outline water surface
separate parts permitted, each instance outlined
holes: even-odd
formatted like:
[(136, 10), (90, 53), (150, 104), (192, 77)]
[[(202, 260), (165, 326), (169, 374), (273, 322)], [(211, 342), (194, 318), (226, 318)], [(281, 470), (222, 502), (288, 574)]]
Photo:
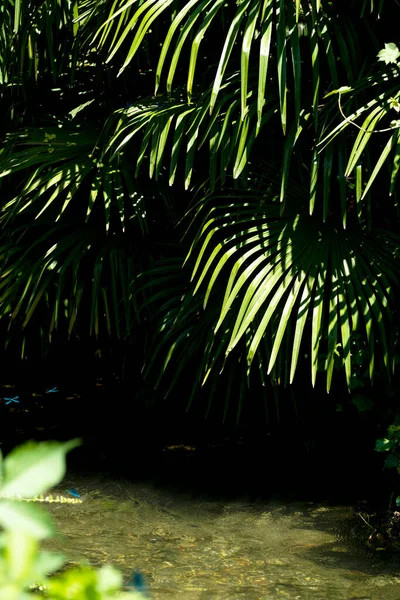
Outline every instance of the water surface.
[(120, 568), (128, 581), (133, 570), (140, 570), (145, 576), (154, 600), (178, 599), (193, 600), (274, 600), (398, 600), (400, 596), (400, 558), (396, 555), (383, 558), (381, 554), (372, 554), (354, 540), (354, 531), (348, 531), (347, 523), (355, 521), (350, 507), (294, 502), (250, 502), (243, 498), (228, 501), (200, 495), (196, 496), (160, 489), (149, 483), (134, 483), (104, 475), (71, 474), (55, 492), (62, 493), (72, 485), (86, 498), (81, 505), (48, 505), (60, 529), (61, 537), (48, 543), (51, 548), (67, 554), (72, 562), (86, 561), (96, 565), (108, 563)]

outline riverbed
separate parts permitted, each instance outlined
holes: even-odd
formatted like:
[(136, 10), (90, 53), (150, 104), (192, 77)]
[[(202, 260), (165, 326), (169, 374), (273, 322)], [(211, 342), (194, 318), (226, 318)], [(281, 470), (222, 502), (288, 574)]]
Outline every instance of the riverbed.
[(346, 531), (346, 523), (356, 522), (353, 508), (312, 502), (250, 501), (245, 497), (226, 499), (170, 489), (148, 482), (135, 482), (105, 474), (71, 473), (54, 492), (65, 494), (65, 490), (73, 485), (84, 499), (81, 505), (52, 504), (48, 506), (60, 530), (60, 537), (47, 543), (49, 548), (66, 554), (72, 563), (88, 562), (94, 565), (108, 563), (121, 569), (127, 582), (133, 571), (140, 571), (144, 576), (154, 600), (174, 599), (197, 600), (397, 600), (400, 596), (400, 557), (395, 554), (388, 556), (378, 552), (370, 552)]

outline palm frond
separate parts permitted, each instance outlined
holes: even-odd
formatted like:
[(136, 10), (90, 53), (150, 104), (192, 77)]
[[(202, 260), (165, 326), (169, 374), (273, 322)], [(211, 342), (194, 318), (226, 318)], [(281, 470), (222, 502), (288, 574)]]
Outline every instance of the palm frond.
[(85, 131), (80, 124), (65, 123), (43, 128), (28, 128), (9, 135), (0, 157), (0, 175), (10, 188), (17, 179), (22, 180), (17, 194), (2, 207), (0, 237), (1, 254), (0, 287), (0, 314), (4, 320), (9, 320), (13, 331), (24, 328), (47, 308), (47, 324), (41, 324), (50, 337), (55, 329), (63, 328), (70, 335), (85, 322), (88, 334), (99, 336), (101, 330), (124, 339), (131, 334), (133, 326), (137, 321), (137, 310), (132, 289), (135, 279), (144, 267), (142, 255), (155, 213), (151, 203), (153, 198), (162, 199), (160, 185), (157, 193), (147, 185), (147, 195), (131, 175), (129, 162), (122, 156), (117, 156), (114, 161), (102, 161), (102, 133), (85, 123)]
[(384, 0), (362, 0), (361, 7), (361, 16), (368, 14), (376, 14), (379, 19), (381, 15), (383, 10)]
[(38, 2), (31, 0), (5, 0), (0, 7), (0, 85), (7, 85), (19, 86), (30, 78), (37, 80), (46, 73), (50, 73), (55, 79), (73, 63), (73, 53), (74, 39), (78, 34), (79, 25), (75, 20), (78, 16), (78, 0), (42, 0)]
[[(323, 54), (327, 59), (334, 85), (338, 83), (334, 50), (336, 32), (327, 13), (323, 9), (329, 10), (329, 3), (286, 2), (282, 0), (240, 0), (234, 13), (232, 7), (221, 0), (193, 0), (189, 3), (158, 0), (149, 0), (138, 7), (131, 1), (114, 3), (94, 39), (99, 47), (108, 46), (108, 61), (112, 61), (126, 40), (129, 47), (120, 71), (128, 67), (154, 23), (158, 23), (162, 30), (168, 19), (165, 13), (172, 11), (171, 23), (164, 38), (156, 71), (156, 94), (160, 87), (164, 70), (168, 67), (167, 90), (170, 94), (179, 63), (184, 61), (184, 45), (190, 45), (190, 56), (187, 68), (187, 79), (186, 92), (189, 103), (195, 93), (194, 89), (195, 75), (198, 66), (200, 47), (207, 33), (215, 29), (223, 41), (219, 59), (212, 77), (212, 91), (209, 103), (209, 112), (213, 113), (224, 84), (237, 69), (231, 66), (236, 63), (236, 45), (241, 45), (240, 60), (241, 120), (245, 119), (248, 90), (252, 89), (257, 100), (258, 130), (260, 125), (265, 98), (269, 91), (268, 81), (272, 73), (279, 85), (281, 121), (284, 134), (287, 126), (287, 95), (289, 88), (289, 75), (295, 101), (295, 113), (298, 118), (304, 90), (301, 83), (301, 63), (305, 60), (309, 63), (313, 73), (312, 106), (316, 117), (318, 107), (320, 82), (318, 72), (319, 53)], [(249, 76), (258, 62), (258, 84), (250, 84)], [(307, 51), (300, 43), (300, 36), (310, 36), (310, 43)], [(342, 34), (340, 41), (342, 55), (348, 55), (345, 38)], [(97, 22), (99, 11), (105, 7), (96, 5), (91, 16)], [(270, 56), (273, 47), (274, 51), (272, 62)], [(168, 64), (167, 55), (172, 55)], [(110, 34), (113, 38), (110, 44)]]
[(0, 158), (0, 177), (6, 177), (22, 171), (29, 172), (29, 176), (17, 195), (4, 206), (2, 219), (5, 224), (25, 212), (37, 219), (44, 215), (49, 220), (56, 222), (69, 212), (71, 202), (77, 203), (82, 192), (86, 195), (86, 206), (79, 202), (80, 209), (76, 213), (82, 215), (87, 222), (99, 205), (102, 207), (104, 228), (107, 232), (112, 224), (123, 232), (129, 219), (135, 218), (143, 231), (147, 230), (145, 211), (142, 206), (142, 199), (130, 174), (130, 167), (121, 156), (113, 162), (102, 161), (101, 131), (87, 129), (87, 124), (84, 132), (81, 125), (60, 124), (57, 126), (26, 129), (8, 136)]
[(43, 330), (50, 340), (55, 332), (63, 332), (69, 336), (78, 331), (86, 335), (107, 335), (123, 339), (130, 336), (137, 321), (137, 316), (132, 298), (132, 284), (138, 272), (138, 265), (133, 256), (119, 239), (101, 236), (90, 226), (47, 227), (43, 224), (36, 224), (24, 229), (15, 243), (3, 235), (0, 250), (2, 265), (0, 277), (0, 319), (9, 323), (10, 334), (15, 335), (39, 319)]
[[(225, 356), (225, 331), (215, 335), (214, 328), (218, 314), (217, 307), (203, 310), (204, 295), (200, 293), (193, 294), (193, 287), (190, 283), (191, 263), (190, 259), (183, 267), (184, 254), (180, 245), (174, 258), (164, 258), (157, 261), (143, 274), (143, 282), (140, 288), (143, 299), (140, 314), (155, 332), (147, 352), (149, 358), (145, 366), (145, 376), (153, 382), (155, 388), (161, 390), (166, 398), (174, 391), (182, 389), (183, 404), (188, 411), (196, 400), (203, 404), (206, 417), (215, 409), (225, 422), (234, 416), (238, 422), (245, 409), (246, 390), (250, 381), (245, 369), (240, 368), (245, 360), (242, 350), (232, 353), (230, 357)], [(261, 362), (256, 377), (252, 378), (252, 390), (261, 389), (265, 399), (266, 419), (274, 410), (274, 397), (263, 366)], [(187, 373), (191, 373), (193, 385), (187, 390)], [(219, 401), (219, 397), (225, 398), (224, 402)]]
[[(208, 107), (213, 92), (210, 88), (195, 102), (188, 104), (183, 98), (167, 100), (139, 102), (128, 109), (116, 112), (113, 118), (116, 125), (109, 125), (113, 132), (107, 149), (113, 158), (122, 151), (132, 152), (133, 147), (138, 147), (137, 136), (142, 140), (138, 151), (135, 156), (137, 177), (145, 159), (148, 164), (148, 173), (150, 177), (158, 178), (163, 170), (169, 167), (169, 185), (174, 183), (179, 162), (184, 162), (184, 178), (186, 190), (191, 186), (196, 156), (206, 154), (208, 144), (208, 157), (210, 165), (210, 187), (214, 186), (219, 175), (222, 182), (230, 171), (236, 179), (240, 176), (248, 163), (257, 133), (257, 107), (253, 97), (249, 95), (245, 121), (241, 120), (240, 80), (237, 76), (224, 86), (224, 94), (219, 100), (211, 117), (208, 113)], [(268, 102), (268, 109), (263, 116), (262, 125), (266, 124), (279, 111), (272, 97)]]
[[(394, 258), (396, 246), (385, 239), (385, 248), (382, 252), (382, 239), (379, 233), (367, 235), (360, 229), (351, 231), (351, 235), (342, 230), (336, 230), (331, 224), (323, 226), (305, 214), (293, 213), (280, 216), (279, 203), (246, 194), (246, 202), (238, 213), (235, 208), (235, 196), (218, 197), (208, 202), (215, 204), (203, 219), (192, 253), (196, 253), (196, 263), (193, 273), (197, 289), (205, 289), (205, 303), (213, 294), (214, 288), (220, 279), (227, 282), (218, 320), (215, 326), (215, 334), (223, 327), (225, 332), (225, 354), (229, 355), (244, 339), (249, 340), (246, 353), (249, 368), (253, 362), (265, 337), (271, 340), (272, 346), (268, 360), (268, 374), (272, 371), (279, 355), (283, 351), (285, 335), (291, 335), (286, 347), (294, 349), (289, 359), (290, 373), (287, 383), (292, 383), (300, 350), (308, 354), (313, 384), (320, 366), (318, 360), (323, 345), (326, 356), (327, 389), (330, 389), (336, 354), (340, 355), (344, 365), (347, 382), (350, 386), (351, 373), (350, 336), (361, 331), (368, 340), (374, 339), (379, 347), (380, 358), (388, 369), (388, 355), (385, 322), (391, 319), (392, 288), (398, 281), (398, 267)], [(304, 348), (304, 333), (306, 325), (311, 335), (309, 349)], [(373, 365), (376, 356), (371, 349), (369, 360)], [(288, 323), (292, 323), (292, 333), (288, 333)]]
[[(346, 88), (337, 90), (337, 100), (342, 118), (336, 126), (330, 129), (329, 133), (322, 133), (316, 149), (319, 154), (325, 155), (325, 163), (337, 142), (341, 149), (342, 157), (347, 156), (346, 160), (347, 164), (341, 163), (341, 170), (337, 175), (349, 183), (348, 188), (354, 187), (353, 179), (355, 183), (358, 208), (357, 214), (360, 220), (365, 220), (366, 216), (371, 210), (371, 187), (379, 183), (381, 189), (383, 180), (380, 174), (383, 166), (387, 167), (387, 185), (390, 195), (394, 195), (398, 171), (398, 147), (400, 127), (400, 121), (396, 118), (400, 101), (400, 95), (397, 81), (399, 74), (397, 69), (392, 69), (379, 75), (369, 75), (360, 81), (347, 101)], [(380, 85), (381, 93), (375, 93), (373, 98), (362, 104), (354, 111), (354, 106), (359, 96), (364, 97), (368, 82)], [(347, 148), (350, 128), (357, 134), (351, 147)]]

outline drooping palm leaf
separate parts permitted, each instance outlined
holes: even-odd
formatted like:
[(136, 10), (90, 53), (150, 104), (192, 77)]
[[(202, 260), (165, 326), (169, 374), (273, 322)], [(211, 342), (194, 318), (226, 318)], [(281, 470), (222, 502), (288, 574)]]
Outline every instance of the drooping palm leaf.
[[(245, 407), (245, 399), (249, 381), (246, 371), (242, 366), (245, 360), (242, 351), (234, 352), (229, 357), (225, 356), (225, 339), (227, 332), (221, 331), (215, 336), (214, 328), (218, 315), (218, 305), (205, 312), (202, 306), (204, 298), (202, 293), (193, 294), (193, 287), (190, 283), (191, 260), (182, 268), (183, 255), (181, 246), (173, 259), (165, 258), (155, 262), (143, 277), (143, 283), (139, 288), (143, 297), (140, 315), (148, 320), (150, 326), (156, 327), (157, 334), (153, 339), (147, 350), (148, 360), (145, 366), (145, 376), (152, 381), (155, 388), (163, 390), (166, 399), (174, 391), (182, 389), (182, 401), (187, 410), (191, 407), (195, 399), (203, 401), (206, 417), (214, 409), (219, 412), (219, 417), (225, 421), (231, 415), (235, 415), (238, 422)], [(252, 390), (258, 389), (265, 396), (266, 391), (272, 391), (261, 360), (259, 370), (253, 381)], [(264, 398), (266, 415), (274, 410), (274, 398), (272, 393)], [(187, 385), (188, 378), (192, 383), (188, 390)]]
[(96, 336), (102, 331), (124, 338), (130, 335), (137, 312), (132, 290), (133, 282), (143, 268), (141, 244), (148, 234), (149, 220), (153, 212), (139, 186), (130, 174), (130, 165), (122, 155), (109, 162), (101, 162), (101, 132), (90, 128), (86, 121), (84, 131), (81, 125), (68, 123), (54, 127), (25, 129), (9, 136), (0, 158), (0, 174), (4, 179), (25, 173), (29, 174), (16, 196), (3, 206), (1, 214), (0, 244), (2, 259), (0, 265), (0, 315), (24, 328), (38, 314), (38, 307), (48, 306), (48, 320), (46, 326), (49, 335), (60, 326), (70, 334), (75, 330), (81, 314), (87, 319), (87, 331)]
[[(10, 255), (10, 240), (4, 240), (0, 248), (3, 266), (0, 278), (0, 304), (2, 308), (1, 318), (9, 320), (11, 333), (25, 328), (41, 314), (41, 328), (50, 339), (55, 331), (61, 331), (70, 336), (78, 330), (97, 336), (106, 333), (124, 339), (132, 334), (134, 325), (137, 321), (131, 287), (138, 270), (134, 256), (128, 252), (121, 241), (113, 238), (100, 237), (92, 227), (52, 227), (43, 234), (44, 226), (30, 226), (39, 237), (28, 245), (24, 252), (24, 238), (28, 236), (27, 230), (20, 235), (19, 246), (13, 245), (13, 251)], [(88, 329), (82, 327), (82, 320)], [(42, 315), (47, 315), (46, 321)]]
[[(102, 162), (101, 135), (101, 131), (78, 125), (61, 125), (42, 128), (34, 128), (23, 130), (9, 136), (0, 158), (0, 178), (23, 171), (29, 171), (29, 177), (17, 195), (3, 209), (3, 222), (13, 218), (27, 210), (36, 220), (44, 213), (49, 212), (50, 218), (57, 222), (69, 208), (70, 203), (79, 201), (79, 194), (86, 193), (87, 201), (85, 208), (80, 201), (80, 212), (84, 211), (85, 221), (89, 219), (94, 209), (101, 203), (104, 217), (103, 223), (106, 231), (110, 228), (112, 218), (118, 217), (114, 222), (114, 229), (119, 220), (120, 231), (124, 231), (127, 218), (126, 211), (131, 209), (140, 224), (141, 228), (146, 229), (145, 214), (140, 206), (141, 201), (130, 173), (129, 165), (121, 158), (117, 157), (114, 162)], [(125, 197), (129, 198), (129, 202), (125, 202)]]
[(75, 20), (78, 16), (78, 0), (5, 0), (0, 5), (0, 85), (7, 85), (20, 86), (31, 78), (37, 80), (46, 73), (50, 73), (55, 80), (73, 61), (73, 53), (74, 39), (78, 33), (79, 25)]
[[(221, 279), (227, 282), (219, 318), (215, 326), (216, 334), (222, 326), (230, 333), (225, 339), (225, 351), (227, 355), (246, 337), (250, 342), (247, 352), (247, 364), (251, 365), (265, 336), (272, 340), (273, 345), (269, 357), (268, 372), (271, 372), (283, 347), (282, 343), (291, 322), (292, 328), (287, 346), (292, 348), (289, 383), (293, 380), (300, 348), (310, 357), (312, 381), (315, 382), (322, 343), (326, 354), (327, 390), (331, 384), (335, 354), (340, 354), (344, 364), (348, 386), (351, 378), (350, 336), (360, 330), (369, 340), (378, 340), (380, 358), (388, 369), (387, 334), (385, 324), (391, 317), (392, 288), (399, 280), (399, 269), (394, 257), (398, 242), (383, 238), (379, 233), (366, 235), (359, 229), (352, 230), (351, 235), (329, 224), (322, 226), (317, 220), (296, 212), (280, 217), (278, 203), (245, 195), (246, 203), (237, 213), (233, 196), (218, 197), (214, 199), (215, 207), (204, 217), (193, 251), (198, 256), (193, 274), (196, 283), (196, 290), (205, 286), (205, 301), (212, 297), (214, 285)], [(303, 340), (306, 325), (311, 335), (311, 346), (305, 350)], [(373, 376), (374, 353), (371, 348), (369, 358), (371, 380)]]
[[(319, 81), (317, 55), (321, 51), (327, 58), (334, 84), (338, 82), (333, 48), (335, 32), (327, 13), (323, 9), (326, 3), (287, 2), (283, 0), (240, 0), (234, 13), (232, 7), (221, 0), (194, 0), (188, 3), (175, 3), (158, 0), (149, 0), (138, 7), (134, 2), (115, 2), (93, 40), (100, 46), (108, 45), (109, 52), (108, 61), (113, 60), (125, 40), (131, 43), (121, 69), (127, 68), (141, 44), (145, 34), (150, 33), (154, 21), (162, 26), (168, 19), (164, 13), (172, 10), (172, 21), (164, 38), (156, 71), (156, 93), (159, 89), (168, 54), (172, 51), (167, 80), (167, 91), (171, 93), (173, 80), (183, 56), (185, 44), (191, 46), (186, 90), (190, 102), (194, 93), (193, 87), (198, 61), (200, 46), (206, 34), (216, 28), (223, 41), (218, 62), (215, 66), (209, 109), (212, 114), (223, 85), (233, 72), (237, 72), (237, 62), (233, 51), (237, 43), (241, 43), (240, 83), (241, 91), (241, 119), (245, 119), (248, 91), (253, 88), (257, 109), (257, 120), (259, 129), (270, 73), (278, 79), (280, 98), (280, 109), (283, 131), (286, 131), (286, 101), (289, 73), (291, 78), (296, 106), (296, 113), (298, 117), (303, 92), (301, 82), (301, 63), (306, 59), (311, 66), (313, 74), (313, 92), (312, 105), (315, 112), (319, 102)], [(250, 85), (248, 76), (258, 62), (258, 85)], [(300, 47), (298, 35), (307, 35), (307, 31), (311, 32), (309, 48)], [(346, 42), (342, 35), (339, 51), (346, 56), (347, 50)], [(97, 21), (99, 12), (105, 7), (95, 5), (92, 16)], [(271, 68), (269, 58), (272, 47), (275, 49)], [(114, 32), (113, 42), (109, 43), (109, 35)], [(287, 59), (289, 50), (291, 54), (291, 60)], [(330, 10), (328, 1), (325, 9)]]
[[(389, 172), (390, 195), (394, 195), (397, 177), (399, 159), (398, 155), (399, 149), (400, 121), (396, 118), (400, 105), (400, 94), (398, 90), (398, 69), (390, 69), (388, 73), (369, 75), (360, 81), (348, 101), (344, 100), (349, 96), (350, 87), (337, 90), (337, 95), (341, 116), (340, 122), (326, 134), (322, 135), (316, 147), (318, 154), (325, 154), (327, 158), (332, 150), (332, 142), (336, 139), (344, 150), (350, 129), (357, 133), (351, 147), (347, 150), (348, 156), (346, 166), (342, 161), (339, 175), (347, 180), (355, 179), (357, 190), (356, 194), (359, 207), (357, 213), (360, 219), (365, 219), (366, 212), (370, 213), (371, 207), (371, 197), (369, 193), (384, 165), (391, 164)], [(355, 111), (353, 107), (359, 96), (365, 97), (367, 86), (372, 84), (381, 86), (381, 93), (375, 93), (373, 99), (362, 104)], [(364, 181), (361, 180), (364, 171)]]
[[(150, 177), (158, 178), (164, 165), (168, 169), (168, 159), (165, 155), (169, 150), (169, 181), (171, 186), (174, 182), (178, 163), (184, 160), (185, 188), (190, 188), (196, 157), (202, 148), (208, 146), (208, 156), (210, 163), (210, 186), (214, 186), (219, 175), (223, 181), (228, 171), (232, 170), (236, 178), (241, 175), (248, 162), (256, 136), (256, 103), (249, 104), (245, 120), (241, 122), (240, 85), (238, 77), (234, 77), (224, 87), (224, 94), (219, 100), (212, 117), (207, 113), (212, 90), (208, 90), (196, 103), (187, 104), (182, 98), (167, 100), (157, 103), (153, 101), (147, 103), (139, 102), (127, 110), (122, 110), (115, 113), (116, 125), (108, 147), (113, 157), (118, 153), (135, 145), (136, 136), (142, 140), (140, 148), (136, 155), (136, 175), (138, 175), (143, 162), (147, 159)], [(263, 126), (278, 112), (272, 97), (267, 103), (268, 107), (262, 119)]]
[(384, 4), (384, 0), (362, 0), (361, 7), (361, 15), (363, 15), (369, 12), (371, 14), (376, 14), (379, 19), (381, 16)]
[[(253, 147), (261, 133), (276, 125), (270, 123), (272, 115), (279, 114), (286, 142), (274, 139), (275, 144), (280, 144), (282, 172), (281, 201), (285, 199), (286, 187), (291, 170), (291, 158), (295, 144), (312, 149), (316, 128), (318, 140), (324, 139), (332, 114), (332, 102), (321, 103), (321, 92), (327, 92), (327, 86), (339, 86), (338, 55), (349, 83), (354, 81), (353, 66), (358, 60), (362, 61), (357, 44), (357, 34), (350, 20), (339, 29), (330, 2), (287, 2), (280, 0), (242, 0), (235, 9), (218, 0), (200, 0), (173, 6), (172, 22), (168, 24), (167, 16), (173, 4), (153, 0), (140, 4), (121, 1), (113, 5), (93, 40), (102, 48), (107, 44), (109, 51), (108, 61), (114, 61), (123, 49), (124, 40), (131, 45), (121, 69), (128, 68), (146, 33), (157, 23), (163, 40), (156, 72), (156, 93), (162, 89), (163, 73), (168, 67), (167, 92), (172, 95), (174, 76), (186, 68), (184, 63), (185, 47), (191, 47), (187, 71), (186, 100), (181, 86), (177, 87), (175, 98), (162, 96), (159, 102), (150, 101), (151, 109), (138, 102), (119, 122), (111, 139), (110, 149), (117, 152), (127, 145), (142, 145), (136, 159), (136, 175), (145, 159), (149, 164), (149, 177), (159, 177), (163, 164), (170, 172), (170, 185), (175, 181), (180, 152), (186, 147), (184, 178), (186, 190), (191, 184), (195, 159), (202, 147), (209, 144), (210, 188), (214, 189), (218, 176), (222, 185), (228, 173), (239, 179), (254, 155)], [(330, 211), (329, 185), (340, 165), (332, 162), (332, 148), (328, 148), (326, 158), (319, 160), (320, 147), (315, 145), (312, 157), (303, 157), (307, 163), (311, 158), (310, 212), (314, 210), (316, 198), (322, 197), (324, 220)], [(198, 95), (194, 87), (199, 63), (199, 50), (204, 37), (217, 27), (223, 42), (218, 60), (209, 66), (210, 82), (208, 90)], [(342, 222), (346, 224), (346, 175), (341, 171), (337, 175), (341, 182)], [(93, 18), (97, 24), (105, 6), (100, 4), (94, 6), (87, 23)], [(322, 79), (321, 60), (327, 64), (329, 76)], [(287, 103), (288, 93), (294, 102), (288, 114)], [(240, 42), (240, 70), (238, 64), (236, 48)], [(338, 150), (344, 157), (345, 149), (341, 146)], [(334, 117), (339, 113), (334, 106)]]
[[(220, 0), (77, 0), (10, 0), (0, 6), (0, 37), (1, 105), (6, 114), (0, 135), (0, 163), (4, 196), (0, 240), (0, 317), (14, 332), (37, 322), (46, 334), (61, 329), (70, 333), (84, 328), (97, 336), (102, 330), (121, 338), (129, 336), (138, 314), (135, 303), (143, 292), (147, 320), (156, 331), (147, 362), (170, 375), (167, 389), (193, 371), (193, 395), (202, 384), (215, 393), (222, 370), (231, 389), (251, 383), (255, 367), (262, 383), (290, 383), (302, 364), (309, 363), (313, 383), (319, 370), (325, 371), (328, 389), (337, 368), (342, 368), (350, 386), (355, 372), (350, 349), (355, 335), (360, 335), (366, 345), (370, 380), (378, 366), (393, 364), (390, 318), (397, 272), (398, 222), (382, 210), (379, 182), (390, 181), (390, 194), (395, 195), (400, 162), (398, 125), (390, 126), (399, 105), (397, 65), (376, 64), (383, 31), (376, 19), (399, 5), (379, 0), (346, 3), (321, 0), (240, 0), (235, 4)], [(145, 195), (140, 191), (147, 173), (161, 188), (167, 180), (178, 191), (180, 181), (197, 194), (195, 216), (187, 238), (195, 241), (185, 269), (180, 251), (154, 264), (149, 257), (148, 234), (157, 222), (155, 241), (176, 236), (153, 207), (162, 201), (154, 190)], [(280, 175), (277, 184), (267, 167), (268, 185), (253, 173), (268, 161)], [(146, 265), (153, 264), (149, 286), (137, 291)], [(185, 213), (190, 199), (179, 191), (180, 217)], [(300, 181), (302, 192), (292, 199), (293, 181)], [(191, 261), (195, 262), (193, 283), (186, 276)], [(147, 81), (155, 76), (155, 99)], [(235, 192), (225, 193), (233, 175)], [(255, 366), (246, 374), (241, 367), (247, 362)], [(51, 102), (55, 88), (61, 102)], [(47, 126), (56, 113), (57, 125)]]

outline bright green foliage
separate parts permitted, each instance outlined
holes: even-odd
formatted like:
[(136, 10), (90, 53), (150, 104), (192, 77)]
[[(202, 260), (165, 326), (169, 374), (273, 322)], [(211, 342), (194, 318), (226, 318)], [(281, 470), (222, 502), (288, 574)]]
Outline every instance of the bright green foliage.
[(40, 540), (53, 536), (56, 531), (50, 516), (36, 505), (17, 502), (1, 498), (1, 494), (18, 493), (24, 496), (46, 492), (50, 486), (58, 484), (65, 475), (66, 465), (65, 455), (71, 449), (77, 446), (77, 440), (65, 443), (53, 442), (36, 443), (32, 442), (15, 449), (4, 459), (0, 487), (0, 525), (3, 531), (0, 537), (0, 597), (9, 600), (27, 600), (39, 597), (55, 600), (110, 600), (116, 598), (123, 600), (139, 600), (144, 596), (138, 592), (119, 592), (123, 583), (121, 573), (108, 565), (96, 570), (90, 567), (74, 568), (56, 576), (52, 575), (64, 566), (65, 558), (58, 554), (40, 550), (39, 545)]
[(396, 64), (400, 56), (400, 52), (397, 46), (393, 43), (385, 44), (385, 48), (378, 53), (378, 60), (384, 61), (386, 65), (394, 63)]
[(41, 493), (45, 490), (56, 484), (63, 476), (65, 472), (65, 453), (78, 445), (77, 441), (62, 444), (55, 442), (50, 442), (38, 444), (37, 442), (30, 442), (24, 446), (16, 449), (9, 455), (4, 463), (1, 485), (1, 492), (5, 494), (20, 495), (28, 497)]
[[(399, 249), (398, 173), (400, 164), (400, 134), (399, 49), (387, 37), (385, 25), (399, 20), (400, 6), (396, 0), (337, 1), (321, 0), (146, 0), (7, 1), (3, 8), (4, 24), (0, 34), (3, 104), (7, 116), (0, 149), (0, 172), (7, 198), (2, 201), (0, 248), (0, 315), (13, 335), (40, 330), (42, 338), (57, 332), (134, 340), (139, 324), (145, 320), (153, 343), (147, 345), (143, 361), (157, 385), (165, 371), (168, 391), (190, 370), (193, 393), (207, 384), (211, 399), (223, 371), (229, 384), (223, 388), (244, 390), (254, 375), (261, 384), (290, 384), (305, 364), (313, 385), (322, 371), (329, 391), (335, 371), (342, 373), (349, 389), (359, 377), (372, 382), (377, 371), (389, 378), (393, 372), (398, 326), (395, 310), (400, 276)], [(186, 225), (185, 245), (179, 247), (171, 230), (176, 223)], [(363, 346), (363, 369), (353, 355), (354, 339)], [(164, 247), (155, 244), (154, 222), (163, 230)], [(40, 100), (31, 107), (32, 90)]]
[(400, 418), (397, 416), (393, 424), (389, 426), (387, 433), (387, 438), (377, 439), (375, 450), (379, 452), (389, 452), (389, 453), (385, 461), (385, 468), (390, 468), (394, 467), (399, 469), (400, 461)]

